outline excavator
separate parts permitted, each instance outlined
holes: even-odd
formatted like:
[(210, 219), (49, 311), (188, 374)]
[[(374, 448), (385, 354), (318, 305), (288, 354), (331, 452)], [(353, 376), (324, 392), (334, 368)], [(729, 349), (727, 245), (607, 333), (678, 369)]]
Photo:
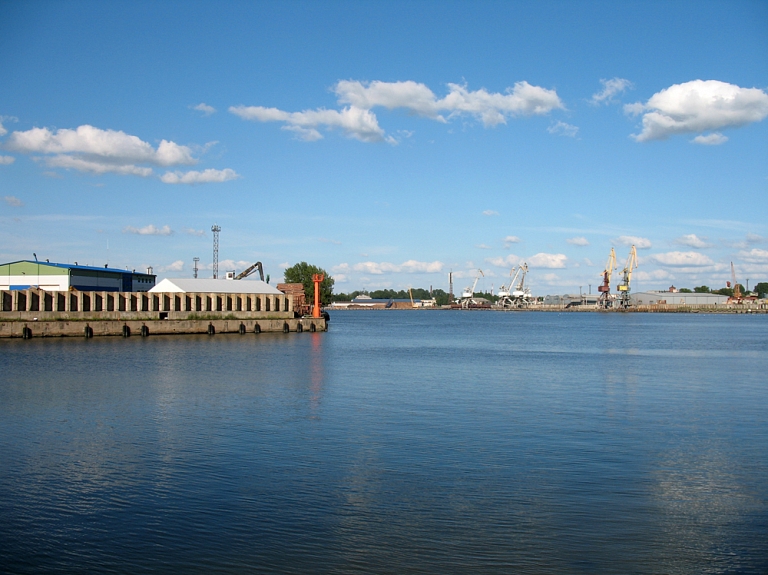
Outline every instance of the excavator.
[(462, 293), (461, 297), (460, 302), (462, 308), (466, 309), (470, 307), (470, 305), (474, 303), (473, 298), (475, 289), (480, 277), (484, 277), (482, 270), (478, 269), (478, 274), (475, 278), (474, 282), (471, 287), (466, 287)]
[(240, 280), (245, 278), (252, 274), (256, 270), (258, 269), (261, 281), (264, 281), (265, 279), (262, 263), (260, 262), (256, 262), (245, 270), (233, 278), (236, 280)]
[(608, 261), (604, 270), (602, 273), (603, 281), (602, 285), (598, 286), (598, 291), (600, 295), (598, 299), (598, 306), (603, 309), (609, 309), (613, 304), (615, 297), (610, 294), (610, 285), (612, 272), (617, 268), (615, 250), (612, 246), (609, 256)]
[(638, 267), (636, 247), (632, 244), (626, 264), (622, 272), (622, 282), (617, 287), (620, 297), (619, 306), (625, 309), (631, 306), (630, 295), (630, 287), (632, 271)]

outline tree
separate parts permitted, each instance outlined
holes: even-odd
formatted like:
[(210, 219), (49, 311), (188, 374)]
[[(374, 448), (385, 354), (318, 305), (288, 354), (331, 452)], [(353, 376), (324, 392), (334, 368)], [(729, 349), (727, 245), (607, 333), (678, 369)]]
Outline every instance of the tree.
[(679, 291), (679, 293), (693, 293), (693, 291), (691, 289), (687, 288), (681, 288), (677, 291)]
[(753, 291), (758, 294), (758, 297), (762, 298), (768, 295), (768, 282), (758, 282), (754, 287)]
[(710, 293), (710, 291), (711, 291), (709, 287), (705, 285), (701, 285), (703, 286), (698, 286), (693, 288), (694, 293)]
[(323, 269), (305, 262), (300, 262), (288, 268), (284, 271), (284, 279), (286, 283), (299, 283), (303, 284), (305, 293), (307, 300), (310, 304), (314, 302), (314, 284), (312, 278), (313, 274), (320, 274), (324, 275), (324, 279), (320, 285), (320, 299), (322, 305), (327, 305), (331, 303), (333, 298), (333, 291), (334, 279)]

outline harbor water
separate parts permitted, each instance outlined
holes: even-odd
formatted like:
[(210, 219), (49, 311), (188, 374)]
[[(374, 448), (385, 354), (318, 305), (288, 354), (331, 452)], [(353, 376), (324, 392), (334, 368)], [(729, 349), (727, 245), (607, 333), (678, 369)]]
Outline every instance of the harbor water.
[(351, 573), (679, 574), (768, 573), (768, 315), (515, 313), (384, 310), (335, 312), (327, 333), (161, 336), (142, 338), (0, 340), (0, 573)]

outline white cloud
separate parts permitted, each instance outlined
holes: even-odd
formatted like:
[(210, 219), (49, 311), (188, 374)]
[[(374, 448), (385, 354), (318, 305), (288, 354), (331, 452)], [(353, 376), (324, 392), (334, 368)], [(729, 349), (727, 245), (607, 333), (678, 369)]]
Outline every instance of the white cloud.
[(711, 247), (711, 244), (709, 244), (704, 240), (707, 238), (700, 238), (694, 234), (687, 234), (675, 239), (674, 242), (677, 244), (700, 249), (705, 248)]
[(131, 164), (124, 165), (100, 162), (98, 161), (90, 161), (79, 157), (67, 155), (58, 155), (44, 159), (47, 166), (55, 168), (74, 169), (84, 172), (88, 172), (96, 174), (115, 173), (122, 175), (134, 175), (144, 177), (150, 177), (153, 173), (152, 168), (138, 166)]
[(566, 240), (568, 244), (579, 246), (586, 246), (590, 245), (588, 240), (584, 237), (574, 237)]
[(491, 247), (485, 244), (477, 244), (476, 243), (475, 248), (482, 249), (491, 249)]
[(337, 274), (332, 277), (335, 281), (335, 283), (348, 283), (348, 276), (345, 274)]
[(15, 207), (20, 207), (24, 206), (24, 205), (23, 201), (18, 198), (14, 196), (6, 196), (2, 199), (10, 206)]
[(578, 127), (558, 120), (555, 124), (551, 125), (547, 128), (547, 132), (551, 134), (569, 137), (576, 137), (579, 129)]
[(329, 243), (335, 245), (342, 245), (342, 242), (337, 240), (321, 237), (317, 239), (319, 240), (317, 241), (324, 243)]
[(366, 83), (352, 80), (343, 80), (338, 82), (334, 88), (339, 104), (346, 105), (341, 111), (321, 109), (290, 112), (259, 106), (233, 106), (229, 108), (230, 112), (244, 119), (264, 122), (275, 121), (285, 123), (284, 129), (295, 131), (302, 140), (311, 141), (323, 138), (318, 128), (340, 128), (347, 136), (366, 142), (385, 141), (393, 145), (398, 142), (390, 136), (386, 136), (376, 117), (371, 111), (375, 106), (389, 109), (404, 108), (418, 115), (442, 122), (447, 121), (443, 113), (448, 113), (448, 119), (464, 115), (474, 116), (487, 127), (505, 123), (509, 117), (520, 116), (541, 115), (564, 107), (555, 91), (532, 85), (524, 81), (517, 83), (505, 93), (490, 93), (484, 89), (470, 91), (463, 85), (448, 83), (449, 93), (440, 100), (426, 85), (412, 81), (394, 82), (375, 81)]
[(752, 263), (768, 263), (768, 250), (754, 248), (749, 251), (742, 251), (738, 254), (741, 259), (747, 262)]
[(163, 139), (155, 150), (152, 145), (122, 131), (104, 130), (88, 125), (82, 125), (75, 129), (61, 129), (54, 131), (44, 128), (35, 128), (25, 131), (16, 131), (12, 133), (6, 144), (7, 149), (24, 153), (46, 154), (45, 161), (49, 166), (95, 173), (113, 173), (146, 176), (152, 175), (152, 168), (136, 164), (149, 164), (159, 166), (188, 165), (197, 163), (190, 148)]
[(202, 112), (206, 117), (216, 112), (216, 109), (213, 107), (204, 103), (201, 103), (190, 107), (191, 109)]
[(629, 80), (616, 77), (608, 80), (602, 79), (600, 81), (604, 88), (599, 92), (594, 94), (591, 99), (591, 103), (596, 105), (613, 103), (615, 101), (614, 97), (633, 87), (633, 84)]
[(3, 125), (2, 122), (2, 120), (0, 120), (0, 136), (2, 136), (6, 135), (8, 131), (7, 130)]
[(480, 119), (486, 127), (506, 122), (507, 117), (522, 115), (540, 115), (564, 107), (555, 91), (531, 85), (525, 81), (515, 83), (514, 87), (506, 89), (506, 93), (490, 93), (484, 89), (473, 91), (467, 90), (466, 86), (452, 83), (447, 84), (449, 91), (445, 98), (439, 99), (426, 85), (412, 81), (396, 82), (375, 81), (368, 83), (348, 80), (338, 82), (334, 89), (340, 104), (349, 104), (365, 109), (381, 106), (388, 109), (405, 108), (419, 115), (440, 121), (446, 121), (440, 112), (447, 112), (450, 117), (468, 114)]
[[(635, 115), (643, 113), (641, 133), (632, 136), (637, 142), (664, 139), (676, 134), (697, 133), (731, 127), (738, 127), (749, 123), (763, 120), (768, 114), (768, 93), (758, 88), (743, 88), (736, 85), (714, 80), (695, 80), (686, 83), (676, 84), (653, 95), (645, 104), (637, 103), (625, 106), (625, 112)], [(722, 143), (720, 142), (696, 142), (700, 143)]]
[(709, 257), (698, 252), (684, 252), (675, 251), (649, 256), (649, 259), (663, 265), (675, 267), (695, 267), (713, 265), (714, 263)]
[(641, 281), (647, 281), (668, 279), (672, 277), (668, 271), (660, 269), (655, 270), (651, 271), (640, 270), (635, 273), (634, 278)]
[[(243, 270), (249, 267), (253, 262), (245, 260), (237, 260), (227, 259), (219, 261), (219, 271), (220, 277), (223, 277), (226, 271), (239, 270)], [(208, 267), (212, 269), (212, 263)]]
[(193, 184), (219, 182), (229, 181), (241, 177), (233, 170), (228, 168), (223, 170), (209, 169), (201, 171), (189, 171), (185, 173), (180, 171), (167, 172), (160, 178), (162, 182), (169, 184)]
[(19, 119), (13, 116), (0, 116), (0, 136), (5, 136), (8, 132), (8, 130), (3, 126), (3, 122), (8, 121), (15, 122), (19, 121), (17, 120)]
[(267, 108), (259, 106), (231, 106), (228, 111), (246, 120), (255, 120), (263, 122), (276, 121), (286, 123), (285, 129), (296, 132), (300, 138), (306, 141), (314, 141), (323, 137), (317, 129), (321, 127), (340, 128), (347, 136), (366, 142), (377, 142), (384, 141), (395, 144), (395, 140), (390, 137), (385, 137), (384, 130), (379, 126), (376, 116), (371, 111), (351, 106), (340, 111), (322, 109), (288, 113), (275, 108)]
[(521, 260), (521, 258), (512, 254), (510, 254), (505, 257), (486, 258), (485, 261), (497, 267), (507, 268), (511, 266), (517, 265)]
[(342, 263), (331, 268), (331, 271), (335, 273), (348, 273), (352, 269), (351, 268), (348, 263)]
[(565, 268), (566, 266), (567, 257), (563, 254), (558, 254), (538, 253), (527, 260), (528, 265), (532, 268)]
[(706, 135), (699, 135), (692, 139), (690, 143), (694, 143), (704, 145), (719, 145), (727, 142), (729, 138), (725, 136), (718, 132), (714, 132)]
[(0, 155), (0, 165), (8, 165), (12, 164), (15, 160), (15, 157), (11, 156), (6, 156)]
[(614, 242), (623, 245), (628, 246), (635, 245), (637, 249), (648, 249), (652, 247), (652, 244), (650, 240), (646, 238), (634, 236), (620, 236), (614, 240)]
[(505, 247), (509, 248), (511, 244), (514, 244), (519, 243), (522, 241), (519, 237), (511, 235), (505, 237), (503, 241), (504, 241)]
[(201, 237), (206, 235), (206, 234), (205, 230), (197, 230), (193, 228), (185, 228), (183, 231), (184, 234)]
[(488, 216), (498, 216), (499, 214), (500, 213), (494, 210), (484, 210), (482, 213), (483, 215)]
[(158, 267), (158, 272), (167, 272), (171, 271), (178, 272), (183, 270), (184, 264), (183, 260), (178, 260), (166, 266), (162, 266)]
[(132, 226), (127, 226), (123, 229), (123, 233), (128, 233), (142, 235), (155, 235), (168, 236), (174, 233), (167, 224), (161, 228), (158, 228), (151, 224), (141, 228), (136, 228)]
[(553, 273), (547, 273), (542, 276), (542, 278), (546, 283), (551, 284), (559, 282), (560, 278), (557, 274)]
[[(439, 261), (429, 262), (421, 262), (414, 260), (409, 260), (398, 265), (387, 262), (362, 262), (351, 266), (351, 269), (358, 272), (379, 275), (386, 273), (397, 273), (401, 272), (408, 273), (440, 273), (444, 267), (443, 263)], [(334, 267), (331, 271), (345, 272), (350, 270), (350, 266), (346, 263)]]

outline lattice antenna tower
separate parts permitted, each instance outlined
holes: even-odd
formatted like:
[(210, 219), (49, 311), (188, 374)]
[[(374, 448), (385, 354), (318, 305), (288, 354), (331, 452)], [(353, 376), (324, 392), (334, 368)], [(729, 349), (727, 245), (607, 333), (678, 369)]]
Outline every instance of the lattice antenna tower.
[(219, 232), (221, 231), (221, 227), (215, 224), (210, 228), (213, 233), (213, 278), (217, 280), (218, 274), (218, 266), (219, 260), (218, 256), (219, 252)]
[(193, 265), (194, 278), (197, 279), (198, 277), (198, 263), (201, 259), (199, 257), (195, 257), (193, 258), (194, 266)]

